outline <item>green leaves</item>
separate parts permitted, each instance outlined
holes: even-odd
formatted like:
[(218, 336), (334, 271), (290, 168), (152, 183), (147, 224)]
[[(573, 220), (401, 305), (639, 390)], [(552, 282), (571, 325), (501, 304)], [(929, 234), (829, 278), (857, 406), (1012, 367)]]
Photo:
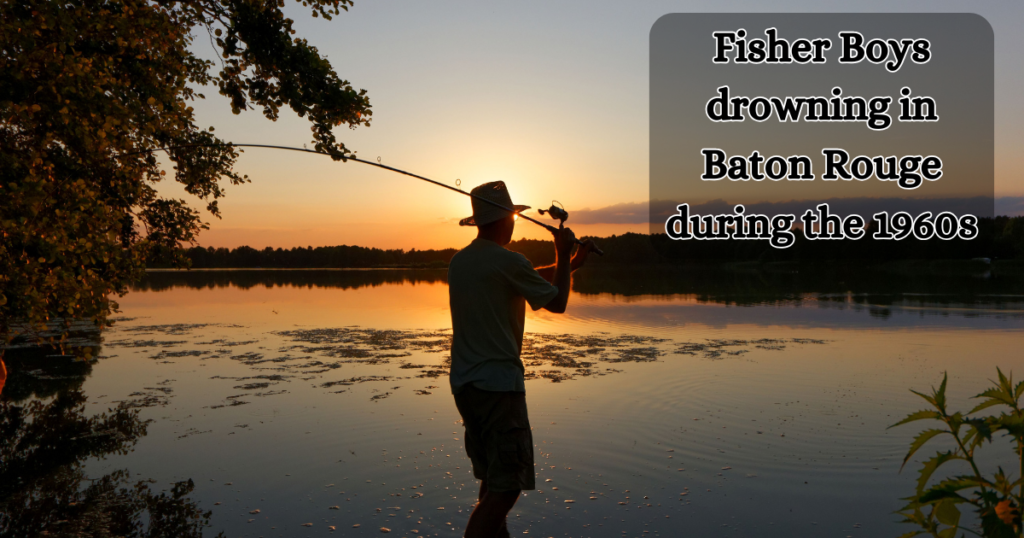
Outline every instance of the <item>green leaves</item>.
[(909, 415), (904, 419), (888, 427), (891, 428), (915, 421), (926, 419), (941, 419), (942, 417), (940, 412), (928, 410), (923, 410), (916, 412)]
[[(930, 403), (934, 409), (915, 412), (891, 427), (925, 419), (939, 420), (946, 427), (926, 429), (915, 436), (902, 465), (930, 440), (943, 434), (951, 435), (956, 445), (955, 449), (937, 453), (922, 464), (917, 481), (915, 495), (908, 498), (908, 504), (897, 513), (904, 516), (904, 522), (916, 525), (919, 529), (902, 536), (929, 535), (938, 538), (954, 538), (963, 529), (959, 526), (962, 512), (961, 505), (971, 505), (982, 521), (982, 537), (1022, 537), (1020, 506), (1024, 493), (1024, 477), (1013, 479), (1000, 467), (989, 480), (981, 474), (974, 460), (976, 449), (991, 441), (995, 432), (1005, 432), (1014, 442), (1017, 456), (1024, 468), (1024, 416), (1018, 404), (1024, 385), (1013, 385), (1012, 376), (1006, 376), (997, 368), (998, 380), (993, 382), (994, 386), (975, 397), (983, 399), (969, 414), (1000, 405), (1006, 405), (1011, 411), (996, 415), (966, 418), (961, 412), (948, 413), (946, 397), (947, 377), (944, 373), (942, 384), (929, 394), (912, 391)], [(940, 467), (952, 461), (964, 461), (974, 473), (945, 479), (928, 488), (928, 484)]]
[(957, 502), (948, 498), (941, 501), (936, 505), (935, 510), (936, 519), (941, 523), (953, 528), (946, 531), (953, 531), (946, 534), (948, 536), (953, 536), (959, 523), (961, 514), (959, 510), (956, 506)]
[(1019, 399), (1024, 390), (1024, 382), (1020, 382), (1014, 388), (1012, 380), (1012, 374), (1008, 377), (1004, 375), (997, 366), (998, 382), (994, 382), (994, 387), (984, 391), (974, 398), (983, 398), (984, 401), (971, 410), (970, 414), (998, 405), (1002, 404), (1019, 411)]
[(906, 463), (915, 452), (929, 440), (938, 435), (949, 433), (947, 430), (935, 429), (930, 429), (924, 431), (917, 435), (912, 443), (910, 448), (901, 465), (901, 470)]
[(920, 494), (917, 499), (921, 503), (930, 503), (936, 501), (953, 498), (952, 499), (966, 500), (956, 492), (966, 489), (982, 487), (989, 484), (987, 481), (970, 476), (959, 476), (954, 478), (944, 480)]
[[(196, 124), (191, 101), (203, 98), (197, 87), (216, 84), (238, 111), (261, 105), (267, 117), (275, 120), (284, 105), (310, 120), (316, 147), (340, 160), (350, 153), (332, 134), (336, 125), (368, 125), (371, 112), (368, 97), (340, 77), (312, 45), (292, 37), (292, 23), (276, 3), (211, 0), (156, 2), (145, 0), (39, 0), (31, 2), (0, 2), (0, 70), (5, 78), (0, 90), (0, 336), (10, 339), (13, 327), (40, 327), (58, 318), (92, 319), (100, 326), (113, 309), (112, 296), (126, 292), (128, 284), (142, 275), (147, 263), (158, 259), (187, 267), (183, 251), (205, 226), (199, 213), (180, 200), (163, 199), (153, 187), (165, 172), (151, 150), (168, 146), (187, 146), (169, 153), (175, 180), (219, 218), (218, 199), (224, 195), (222, 180), (238, 185), (249, 180), (232, 170), (239, 153), (232, 146), (198, 147), (224, 142)], [(194, 34), (212, 29), (224, 57), (221, 72), (213, 73), (214, 63), (192, 55)], [(327, 18), (350, 5), (348, 0), (302, 0), (314, 12)]]
[(917, 483), (917, 492), (918, 496), (923, 495), (926, 486), (933, 473), (941, 466), (946, 463), (953, 460), (960, 460), (965, 459), (952, 451), (946, 452), (939, 452), (934, 456), (926, 461), (919, 472), (919, 477)]

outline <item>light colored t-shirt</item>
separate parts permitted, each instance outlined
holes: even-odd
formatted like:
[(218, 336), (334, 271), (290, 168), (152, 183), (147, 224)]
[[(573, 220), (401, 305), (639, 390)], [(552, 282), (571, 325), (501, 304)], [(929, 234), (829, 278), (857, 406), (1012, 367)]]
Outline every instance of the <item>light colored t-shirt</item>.
[(520, 357), (524, 332), (525, 302), (534, 310), (542, 308), (558, 294), (558, 288), (539, 275), (527, 258), (488, 240), (477, 239), (454, 255), (448, 268), (448, 280), (453, 332), (450, 379), (452, 394), (459, 393), (464, 386), (470, 383), (482, 390), (525, 392), (524, 373), (525, 369)]

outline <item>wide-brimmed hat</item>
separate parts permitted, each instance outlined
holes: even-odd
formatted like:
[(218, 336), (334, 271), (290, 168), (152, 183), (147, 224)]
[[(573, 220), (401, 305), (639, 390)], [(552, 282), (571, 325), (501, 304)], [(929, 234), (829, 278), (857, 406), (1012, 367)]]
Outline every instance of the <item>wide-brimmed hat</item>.
[(504, 207), (514, 209), (516, 214), (530, 208), (529, 206), (513, 204), (506, 186), (501, 180), (480, 185), (471, 190), (473, 215), (463, 219), (459, 222), (460, 226), (482, 226), (499, 220), (508, 216), (511, 213), (483, 200), (489, 200)]

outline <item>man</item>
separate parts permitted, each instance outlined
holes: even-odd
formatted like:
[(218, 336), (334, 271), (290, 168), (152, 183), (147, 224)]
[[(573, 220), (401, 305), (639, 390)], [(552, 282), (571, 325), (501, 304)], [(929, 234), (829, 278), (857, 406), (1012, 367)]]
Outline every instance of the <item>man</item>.
[(475, 187), (471, 193), (516, 211), (511, 213), (476, 198), (472, 198), (473, 216), (463, 219), (459, 224), (478, 227), (477, 238), (453, 257), (449, 265), (448, 278), (453, 331), (450, 382), (456, 403), (465, 425), (465, 446), (472, 463), (474, 476), (481, 480), (479, 502), (470, 517), (465, 534), (467, 538), (507, 537), (506, 517), (522, 491), (535, 489), (532, 436), (525, 399), (524, 366), (520, 358), (524, 329), (525, 303), (535, 310), (543, 308), (555, 313), (565, 312), (571, 285), (571, 271), (583, 265), (593, 243), (588, 241), (570, 261), (570, 255), (575, 244), (575, 235), (567, 227), (554, 233), (556, 265), (535, 269), (524, 256), (504, 248), (511, 240), (517, 214), (529, 208), (513, 204), (504, 182), (492, 182)]

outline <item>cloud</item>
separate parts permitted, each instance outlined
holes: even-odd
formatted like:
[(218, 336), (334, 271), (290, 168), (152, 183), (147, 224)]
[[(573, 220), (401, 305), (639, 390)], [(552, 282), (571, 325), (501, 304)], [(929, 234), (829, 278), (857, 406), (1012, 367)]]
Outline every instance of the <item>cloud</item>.
[(995, 205), (996, 215), (1019, 216), (1024, 216), (1024, 196), (1020, 196), (1016, 197), (999, 197), (995, 199)]
[(574, 224), (639, 224), (648, 222), (649, 207), (647, 202), (630, 202), (617, 204), (598, 209), (583, 209), (570, 212), (570, 222)]

